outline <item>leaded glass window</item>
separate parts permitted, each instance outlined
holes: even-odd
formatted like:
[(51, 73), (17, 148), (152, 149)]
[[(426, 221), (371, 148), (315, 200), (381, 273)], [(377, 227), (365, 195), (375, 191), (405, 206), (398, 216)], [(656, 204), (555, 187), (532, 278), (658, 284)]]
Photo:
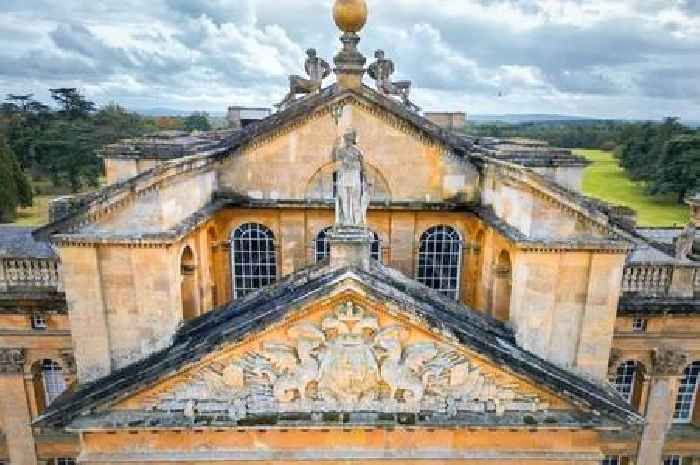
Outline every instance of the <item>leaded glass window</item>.
[(692, 416), (694, 405), (697, 399), (698, 385), (698, 379), (700, 376), (700, 361), (696, 361), (687, 367), (684, 371), (683, 377), (680, 383), (676, 400), (674, 414), (674, 421), (678, 423), (685, 423), (689, 422)]
[(48, 405), (50, 404), (65, 391), (66, 387), (65, 381), (61, 366), (56, 362), (46, 358), (42, 363), (42, 376), (44, 387), (46, 403)]
[(455, 229), (449, 226), (443, 225), (433, 227), (424, 232), (420, 239), (419, 254), (419, 260), (417, 272), (417, 280), (431, 288), (435, 289), (447, 296), (457, 300), (459, 296), (459, 282), (462, 254), (462, 243), (459, 235)]
[(603, 465), (621, 465), (620, 457), (618, 456), (614, 456), (608, 455), (603, 459), (602, 464)]
[(232, 239), (232, 261), (235, 298), (240, 298), (251, 292), (259, 289), (275, 282), (277, 277), (276, 251), (273, 232), (261, 224), (249, 223), (241, 226), (234, 231)]
[(615, 374), (610, 378), (610, 382), (628, 403), (630, 403), (632, 398), (636, 376), (637, 376), (638, 366), (637, 361), (629, 360), (620, 364), (617, 369)]

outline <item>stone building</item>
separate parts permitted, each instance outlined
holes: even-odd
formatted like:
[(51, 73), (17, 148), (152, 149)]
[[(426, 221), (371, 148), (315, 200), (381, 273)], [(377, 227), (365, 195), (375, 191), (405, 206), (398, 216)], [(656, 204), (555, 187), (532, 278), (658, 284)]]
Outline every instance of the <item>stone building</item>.
[(103, 154), (110, 185), (91, 195), (60, 201), (51, 223), (36, 230), (0, 228), (0, 460), (17, 465), (52, 464), (335, 464), (353, 462), (379, 464), (608, 464), (670, 465), (700, 463), (700, 409), (696, 400), (700, 370), (699, 278), (694, 230), (636, 228), (631, 213), (578, 194), (583, 162), (570, 154), (523, 141), (475, 140), (424, 119), (410, 100), (410, 83), (391, 81), (394, 64), (381, 53), (370, 66), (375, 88), (363, 84), (366, 60), (357, 47), (367, 11), (361, 0), (337, 0), (334, 12), (344, 46), (335, 58), (336, 83), (322, 86), (327, 63), (310, 53), (305, 67), (310, 78), (290, 77), (290, 92), (275, 114), (237, 130), (192, 137), (175, 135), (168, 141), (138, 140), (107, 147)]

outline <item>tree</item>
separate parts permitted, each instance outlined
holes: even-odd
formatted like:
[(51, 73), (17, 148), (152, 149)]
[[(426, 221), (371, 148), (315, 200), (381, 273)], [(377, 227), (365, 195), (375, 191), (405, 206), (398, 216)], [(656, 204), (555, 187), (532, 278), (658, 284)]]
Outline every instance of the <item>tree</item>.
[(50, 90), (53, 99), (58, 103), (60, 108), (59, 113), (70, 119), (86, 118), (97, 109), (95, 103), (86, 99), (74, 88), (55, 88)]
[(185, 130), (190, 132), (195, 131), (211, 131), (211, 125), (209, 121), (207, 113), (201, 112), (195, 112), (186, 118), (184, 124)]
[(679, 203), (683, 203), (685, 196), (689, 193), (700, 190), (700, 133), (676, 136), (666, 143), (655, 174), (650, 180), (649, 192), (653, 194), (670, 193), (677, 194)]
[(172, 117), (166, 116), (162, 116), (155, 119), (155, 123), (156, 127), (160, 130), (184, 130), (184, 122), (182, 118)]
[(3, 138), (0, 138), (0, 222), (8, 222), (13, 220), (16, 214), (16, 210), (18, 206), (32, 206), (32, 193), (31, 186), (10, 148), (5, 142)]

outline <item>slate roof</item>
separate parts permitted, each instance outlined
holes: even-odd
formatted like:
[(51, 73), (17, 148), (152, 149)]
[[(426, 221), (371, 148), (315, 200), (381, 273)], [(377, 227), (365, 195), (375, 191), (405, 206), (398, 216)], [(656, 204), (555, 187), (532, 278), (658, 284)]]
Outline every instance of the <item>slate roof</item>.
[(617, 424), (635, 425), (644, 422), (612, 388), (599, 385), (558, 367), (516, 346), (512, 331), (500, 322), (481, 314), (438, 293), (396, 271), (373, 262), (370, 270), (346, 269), (332, 270), (326, 265), (317, 265), (292, 274), (279, 282), (189, 322), (178, 331), (169, 347), (92, 383), (82, 385), (74, 392), (57, 399), (36, 422), (40, 426), (66, 426), (76, 418), (106, 410), (110, 405), (187, 367), (227, 345), (241, 341), (284, 319), (299, 306), (325, 295), (345, 279), (353, 279), (367, 290), (368, 294), (397, 303), (403, 312), (445, 335), (453, 337), (460, 343), (509, 371), (569, 399), (574, 403)]
[(43, 259), (56, 258), (56, 254), (47, 241), (36, 240), (32, 235), (33, 228), (10, 226), (0, 226), (0, 258), (32, 258)]
[(482, 137), (475, 140), (480, 148), (495, 158), (515, 163), (524, 166), (534, 168), (561, 167), (585, 167), (591, 164), (585, 157), (576, 155), (569, 149), (550, 147), (546, 142), (515, 138), (502, 139), (486, 137)]

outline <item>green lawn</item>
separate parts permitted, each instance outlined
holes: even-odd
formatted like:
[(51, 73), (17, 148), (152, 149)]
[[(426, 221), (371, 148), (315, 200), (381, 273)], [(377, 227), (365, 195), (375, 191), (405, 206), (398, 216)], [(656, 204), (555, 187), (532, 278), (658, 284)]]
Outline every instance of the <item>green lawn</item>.
[(28, 208), (22, 208), (18, 209), (16, 218), (13, 225), (20, 226), (41, 226), (48, 223), (48, 206), (49, 200), (55, 197), (55, 195), (35, 195), (33, 198), (33, 206)]
[(677, 204), (675, 195), (668, 195), (652, 196), (644, 194), (642, 184), (631, 180), (620, 166), (611, 152), (596, 150), (575, 150), (576, 154), (584, 156), (594, 163), (585, 170), (583, 185), (584, 194), (607, 202), (632, 208), (636, 210), (638, 215), (638, 225), (643, 226), (664, 226), (685, 225), (689, 220), (689, 207), (684, 204)]

